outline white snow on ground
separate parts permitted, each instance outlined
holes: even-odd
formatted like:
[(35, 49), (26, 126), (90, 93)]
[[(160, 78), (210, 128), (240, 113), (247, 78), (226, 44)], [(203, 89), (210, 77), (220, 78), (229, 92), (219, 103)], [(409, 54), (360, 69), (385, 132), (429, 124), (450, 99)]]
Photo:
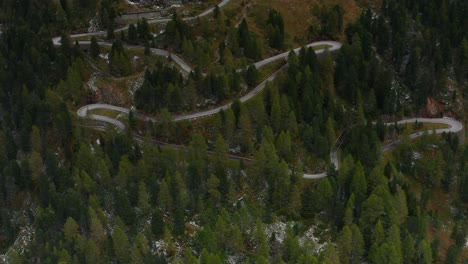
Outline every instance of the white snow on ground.
[[(327, 245), (330, 241), (321, 241), (314, 230), (317, 230), (317, 226), (312, 226), (306, 231), (302, 234), (298, 235), (299, 242), (301, 246), (305, 246), (312, 251), (317, 254), (324, 250)], [(280, 243), (283, 243), (286, 235), (286, 230), (288, 225), (293, 226), (296, 222), (276, 222), (265, 226), (265, 232), (268, 239), (270, 239), (274, 231), (276, 240)]]
[(419, 160), (421, 158), (421, 154), (417, 152), (413, 152), (413, 160)]
[(229, 153), (240, 153), (241, 151), (241, 150), (240, 146), (237, 146), (233, 148), (229, 148)]
[[(276, 240), (282, 243), (285, 238), (286, 234), (286, 230), (287, 224), (283, 222), (276, 222), (265, 226), (265, 233), (266, 233), (268, 240), (272, 235), (274, 231), (276, 239)], [(292, 222), (291, 225), (293, 224)]]
[(107, 63), (109, 63), (109, 53), (104, 53), (106, 54), (99, 54), (99, 57), (105, 60), (106, 60)]
[(232, 264), (243, 263), (245, 261), (244, 256), (234, 255), (236, 256), (230, 255), (227, 258), (226, 263)]
[(300, 242), (301, 246), (304, 246), (304, 244), (309, 243), (313, 244), (316, 247), (312, 250), (316, 253), (319, 253), (324, 250), (328, 243), (326, 242), (320, 243), (320, 239), (316, 237), (315, 232), (316, 226), (311, 226), (299, 239), (299, 244)]
[(138, 4), (136, 3), (135, 3), (129, 0), (125, 0), (125, 2), (131, 5), (135, 6)]
[(171, 240), (169, 243), (161, 239), (161, 240), (154, 241), (152, 245), (151, 252), (154, 255), (168, 255), (168, 253), (175, 253), (176, 256), (181, 256), (183, 252), (182, 248), (178, 242), (176, 241)]
[(199, 228), (199, 225), (194, 221), (190, 221), (189, 224), (197, 228)]

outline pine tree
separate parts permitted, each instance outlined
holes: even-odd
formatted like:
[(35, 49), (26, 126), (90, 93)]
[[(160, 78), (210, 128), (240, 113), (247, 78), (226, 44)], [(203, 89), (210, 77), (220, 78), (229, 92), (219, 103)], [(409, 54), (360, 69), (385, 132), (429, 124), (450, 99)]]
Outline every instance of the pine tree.
[(134, 263), (144, 263), (147, 261), (146, 258), (149, 253), (150, 253), (150, 249), (148, 244), (148, 240), (146, 238), (143, 234), (139, 232), (136, 236), (136, 237), (133, 244), (133, 248), (131, 252), (131, 262)]
[(277, 140), (276, 147), (277, 145), (278, 156), (289, 162), (293, 160), (292, 147), (292, 143), (290, 134), (287, 132), (282, 131), (278, 137)]
[(250, 87), (254, 87), (258, 82), (258, 71), (255, 65), (251, 65), (247, 68), (246, 75), (246, 82), (249, 88)]
[(316, 191), (317, 193), (316, 197), (316, 201), (317, 209), (321, 211), (324, 210), (325, 212), (329, 212), (331, 208), (333, 194), (333, 190), (332, 187), (328, 178), (325, 178), (320, 180), (319, 185), (318, 183)]
[(414, 261), (415, 249), (414, 245), (414, 241), (413, 236), (409, 233), (407, 233), (404, 240), (403, 241), (402, 250), (403, 248), (403, 263), (407, 263), (407, 264), (415, 262)]
[(362, 204), (362, 211), (359, 220), (359, 224), (362, 229), (365, 230), (369, 231), (373, 227), (374, 227), (379, 218), (385, 214), (383, 199), (374, 194), (371, 194)]
[(79, 235), (79, 226), (75, 220), (73, 218), (69, 217), (68, 217), (64, 225), (63, 230), (65, 238), (68, 243), (73, 244)]
[(267, 30), (268, 34), (269, 44), (272, 48), (281, 49), (283, 48), (284, 44), (284, 36), (285, 38), (284, 29), (284, 25), (283, 18), (279, 12), (273, 9), (271, 9), (269, 13), (269, 16), (267, 22)]
[(239, 142), (241, 147), (241, 151), (247, 155), (250, 155), (253, 151), (252, 132), (252, 128), (249, 113), (248, 113), (246, 108), (242, 106), (239, 121)]
[(211, 175), (208, 179), (206, 185), (207, 183), (207, 191), (209, 196), (209, 200), (211, 201), (212, 206), (216, 206), (215, 207), (220, 203), (221, 198), (221, 194), (219, 190), (220, 181), (219, 180), (215, 175), (211, 174)]
[(85, 258), (87, 263), (99, 263), (102, 261), (100, 251), (95, 241), (91, 239), (89, 241), (88, 239), (85, 249)]
[(156, 208), (153, 213), (151, 219), (151, 230), (156, 239), (160, 239), (164, 233), (164, 225), (163, 212), (158, 208)]
[(364, 170), (360, 162), (357, 162), (357, 163), (354, 168), (354, 173), (351, 184), (351, 191), (355, 196), (356, 200), (356, 204), (359, 206), (361, 202), (365, 199), (367, 192), (367, 182), (364, 174)]
[(104, 228), (101, 222), (98, 218), (95, 212), (92, 208), (89, 208), (90, 226), (90, 238), (94, 240), (97, 244), (98, 245), (103, 246), (106, 241), (106, 233)]
[(268, 259), (270, 252), (264, 226), (262, 222), (258, 221), (257, 221), (255, 230), (253, 236), (257, 245), (256, 256), (261, 256), (265, 258), (266, 259)]
[(344, 226), (340, 233), (339, 237), (337, 239), (337, 247), (341, 263), (346, 264), (350, 262), (352, 252), (353, 242), (352, 233), (351, 229), (347, 226)]
[(117, 225), (116, 225), (112, 234), (112, 239), (114, 252), (118, 261), (121, 262), (126, 262), (129, 260), (130, 244), (127, 236), (124, 232), (121, 226)]
[(394, 254), (393, 256), (395, 263), (402, 263), (403, 261), (402, 246), (400, 235), (400, 229), (394, 224), (388, 229), (387, 234), (387, 238), (386, 240), (387, 244), (391, 245), (394, 250)]
[(381, 221), (379, 220), (376, 224), (373, 230), (371, 237), (371, 244), (373, 245), (380, 246), (384, 241), (385, 236), (385, 232)]
[(364, 253), (364, 246), (365, 246), (363, 237), (357, 225), (355, 225), (355, 224), (351, 226), (352, 236), (352, 244), (351, 259), (351, 263), (361, 263), (362, 261), (362, 257)]
[(315, 190), (312, 185), (310, 185), (306, 187), (302, 194), (302, 209), (301, 213), (302, 217), (306, 218), (310, 218), (314, 216), (315, 210)]
[(138, 37), (139, 38), (144, 41), (148, 40), (150, 35), (150, 32), (148, 23), (146, 19), (147, 18), (142, 18), (142, 20), (141, 21), (137, 23), (137, 27)]
[(172, 197), (170, 193), (168, 185), (166, 180), (163, 180), (160, 185), (160, 189), (158, 197), (159, 206), (161, 207), (163, 211), (167, 212), (167, 211), (172, 209), (173, 204)]
[(131, 130), (134, 130), (136, 127), (136, 120), (135, 115), (133, 111), (129, 111), (128, 118), (129, 126)]
[(99, 56), (100, 52), (100, 47), (98, 43), (97, 42), (96, 38), (93, 36), (91, 39), (90, 50), (90, 54), (92, 58), (97, 58)]
[(151, 211), (150, 196), (148, 192), (147, 191), (146, 185), (144, 181), (140, 181), (139, 187), (138, 190), (138, 206), (140, 214), (139, 217), (142, 221), (144, 223), (146, 223), (146, 221)]
[(428, 242), (424, 239), (422, 240), (421, 240), (419, 244), (416, 252), (416, 256), (418, 260), (418, 263), (427, 264), (431, 264), (433, 261), (432, 251), (430, 246)]

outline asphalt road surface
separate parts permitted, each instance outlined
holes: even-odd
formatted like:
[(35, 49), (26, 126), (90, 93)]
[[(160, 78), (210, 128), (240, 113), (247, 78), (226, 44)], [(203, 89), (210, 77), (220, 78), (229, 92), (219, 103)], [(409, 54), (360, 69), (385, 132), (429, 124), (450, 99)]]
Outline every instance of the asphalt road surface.
[[(96, 109), (103, 109), (116, 111), (128, 114), (130, 110), (126, 108), (105, 104), (92, 104), (81, 107), (76, 113), (81, 117), (114, 125), (121, 130), (125, 130), (125, 125), (121, 122), (110, 117), (87, 113)], [(398, 121), (398, 124), (412, 123), (416, 122), (423, 123), (431, 123), (445, 124), (450, 127), (433, 131), (437, 134), (452, 132), (457, 133), (463, 129), (463, 125), (459, 122), (450, 118), (412, 118)], [(186, 115), (175, 116), (174, 121), (190, 120), (205, 117), (219, 113), (220, 110), (225, 110), (231, 107), (231, 102), (222, 106), (212, 109)], [(240, 101), (244, 102), (252, 98), (264, 89), (267, 83), (273, 81), (275, 78), (287, 65), (285, 65), (266, 79), (259, 85), (241, 98)], [(171, 58), (176, 63), (186, 72), (192, 71), (191, 67), (176, 54), (172, 54), (167, 51), (154, 48), (150, 50), (155, 54)], [(306, 47), (324, 46), (326, 48), (317, 50), (316, 54), (324, 53), (327, 50), (331, 52), (339, 50), (343, 44), (334, 41), (318, 41), (306, 45)], [(288, 58), (289, 52), (285, 52), (258, 62), (254, 64), (257, 69), (275, 61)], [(71, 39), (85, 37), (105, 35), (105, 31), (79, 34), (70, 36)], [(337, 150), (333, 150), (330, 154), (330, 158), (336, 169), (339, 169), (339, 160)], [(327, 176), (327, 172), (312, 174), (304, 173), (304, 178), (309, 179), (319, 179)], [(387, 145), (382, 148), (382, 152), (392, 149), (399, 145), (402, 141), (398, 140)], [(184, 18), (184, 20), (191, 20), (211, 14), (215, 8), (212, 8), (195, 17)], [(134, 113), (136, 118), (146, 121), (151, 120), (157, 122), (156, 118), (149, 117)], [(147, 22), (151, 24), (168, 22), (171, 19), (154, 19)], [(418, 132), (410, 135), (411, 140), (421, 136), (425, 133)], [(57, 46), (61, 45), (59, 36), (53, 39), (53, 44)], [(221, 8), (227, 4), (230, 0), (223, 0), (218, 6)], [(144, 49), (140, 46), (125, 45), (128, 48)], [(139, 141), (144, 141), (141, 136), (134, 134), (135, 139)], [(108, 42), (99, 42), (100, 45), (112, 46), (112, 44)], [(79, 43), (85, 45), (89, 45), (91, 41), (80, 41)], [(128, 25), (115, 31), (118, 32), (128, 29)], [(229, 156), (233, 159), (239, 159), (252, 160), (235, 156)], [(297, 53), (302, 49), (298, 48), (293, 51)], [(395, 123), (388, 123), (384, 125), (391, 125)], [(180, 146), (174, 145), (174, 147), (180, 148)], [(166, 144), (159, 142), (155, 142), (159, 144)]]

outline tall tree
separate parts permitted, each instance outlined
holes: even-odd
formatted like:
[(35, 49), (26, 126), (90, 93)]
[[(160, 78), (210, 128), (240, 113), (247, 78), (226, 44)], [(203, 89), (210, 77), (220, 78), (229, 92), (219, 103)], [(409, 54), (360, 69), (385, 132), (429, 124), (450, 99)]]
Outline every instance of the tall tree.
[(130, 244), (127, 236), (120, 225), (116, 225), (112, 234), (112, 239), (114, 252), (118, 261), (121, 262), (127, 262), (130, 258), (129, 251), (130, 253)]
[(92, 58), (97, 58), (99, 56), (100, 52), (100, 47), (98, 43), (97, 42), (96, 38), (93, 36), (91, 39), (90, 50), (90, 54)]

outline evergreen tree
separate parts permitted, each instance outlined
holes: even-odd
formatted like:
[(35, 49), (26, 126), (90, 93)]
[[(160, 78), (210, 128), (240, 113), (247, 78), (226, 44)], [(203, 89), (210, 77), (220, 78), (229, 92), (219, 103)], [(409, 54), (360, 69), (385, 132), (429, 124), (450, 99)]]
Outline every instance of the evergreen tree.
[(90, 50), (90, 54), (92, 58), (97, 58), (99, 56), (100, 52), (100, 47), (98, 43), (97, 42), (96, 38), (93, 36), (91, 39)]
[(414, 241), (413, 236), (409, 233), (407, 233), (404, 240), (403, 241), (402, 247), (403, 251), (403, 259), (404, 263), (413, 263), (414, 259), (415, 252)]
[(267, 30), (269, 42), (270, 47), (278, 49), (282, 49), (284, 45), (284, 40), (285, 36), (284, 31), (284, 25), (283, 18), (279, 12), (273, 9), (271, 9), (269, 13), (268, 19), (267, 22)]
[(116, 225), (112, 234), (112, 241), (114, 252), (116, 257), (119, 262), (127, 262), (130, 258), (129, 254), (130, 250), (130, 244), (127, 236), (120, 225)]
[(352, 236), (352, 244), (351, 259), (351, 263), (361, 263), (364, 252), (364, 246), (365, 246), (363, 237), (357, 225), (353, 225), (351, 226)]
[(338, 251), (341, 263), (345, 264), (350, 263), (351, 255), (352, 257), (353, 238), (351, 229), (347, 226), (344, 226), (340, 233), (339, 237), (337, 239)]
[(250, 65), (247, 70), (246, 73), (246, 82), (249, 87), (254, 87), (258, 82), (258, 71), (255, 66), (256, 65)]
[(156, 239), (160, 239), (164, 233), (164, 229), (165, 225), (164, 226), (163, 212), (158, 208), (156, 208), (153, 212), (151, 219), (151, 230)]

